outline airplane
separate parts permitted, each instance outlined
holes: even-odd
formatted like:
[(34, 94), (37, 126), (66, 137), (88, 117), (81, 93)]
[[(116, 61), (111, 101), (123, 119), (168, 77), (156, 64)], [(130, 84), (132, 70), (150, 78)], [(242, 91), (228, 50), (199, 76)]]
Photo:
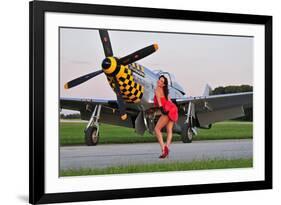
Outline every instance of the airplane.
[(91, 146), (97, 145), (99, 141), (99, 127), (101, 123), (116, 125), (135, 129), (136, 133), (142, 135), (147, 131), (154, 135), (154, 128), (160, 116), (160, 110), (154, 106), (153, 99), (157, 81), (159, 76), (163, 75), (167, 77), (169, 82), (169, 95), (173, 103), (177, 105), (178, 109), (179, 119), (174, 125), (173, 132), (180, 134), (183, 143), (191, 143), (195, 134), (197, 136), (197, 128), (211, 129), (213, 123), (245, 116), (244, 109), (252, 107), (253, 92), (249, 92), (230, 94), (211, 95), (212, 88), (207, 84), (202, 96), (194, 97), (188, 96), (184, 90), (175, 79), (172, 73), (159, 70), (152, 70), (135, 62), (154, 53), (158, 48), (158, 44), (153, 44), (121, 58), (115, 56), (112, 49), (108, 31), (100, 28), (99, 33), (106, 59), (102, 60), (101, 69), (77, 78), (68, 82), (64, 86), (65, 89), (69, 89), (79, 85), (103, 73), (116, 96), (116, 100), (112, 100), (88, 98), (60, 98), (60, 108), (65, 109), (79, 111), (81, 115), (81, 120), (89, 120), (84, 132), (86, 145)]

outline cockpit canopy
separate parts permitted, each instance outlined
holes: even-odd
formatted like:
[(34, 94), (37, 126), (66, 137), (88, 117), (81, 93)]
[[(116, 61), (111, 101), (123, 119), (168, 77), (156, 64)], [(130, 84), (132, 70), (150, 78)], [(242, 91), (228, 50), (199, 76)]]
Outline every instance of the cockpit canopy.
[(184, 88), (183, 90), (182, 86), (179, 85), (176, 80), (174, 74), (164, 71), (160, 70), (155, 70), (152, 72), (158, 76), (158, 77), (162, 75), (163, 75), (168, 78), (169, 83), (169, 87), (170, 86), (174, 88), (180, 92), (184, 95), (185, 95)]

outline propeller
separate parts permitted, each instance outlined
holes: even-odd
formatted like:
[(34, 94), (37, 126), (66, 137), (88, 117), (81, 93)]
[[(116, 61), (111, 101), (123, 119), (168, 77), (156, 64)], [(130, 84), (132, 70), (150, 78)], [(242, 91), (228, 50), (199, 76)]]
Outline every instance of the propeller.
[(96, 76), (104, 72), (102, 71), (104, 70), (100, 70), (93, 72), (77, 78), (68, 82), (64, 85), (64, 88), (67, 89), (74, 87), (82, 83), (87, 81)]
[(115, 87), (114, 89), (116, 93), (117, 100), (119, 109), (120, 111), (121, 118), (122, 120), (126, 120), (127, 118), (127, 116), (125, 106), (124, 100), (123, 100), (121, 91), (120, 90), (119, 85), (115, 76), (113, 79), (114, 85), (115, 83)]
[(113, 53), (111, 44), (108, 32), (106, 31), (108, 30), (99, 30), (99, 32), (102, 43), (104, 50), (105, 55), (106, 57), (113, 56)]
[(101, 66), (103, 70), (99, 70), (85, 75), (77, 78), (71, 81), (70, 81), (64, 85), (65, 89), (68, 89), (76, 86), (87, 81), (103, 72), (107, 75), (111, 76), (115, 85), (114, 90), (116, 94), (119, 108), (121, 116), (121, 117), (124, 121), (127, 117), (124, 100), (123, 100), (118, 81), (116, 77), (116, 75), (119, 71), (121, 66), (125, 66), (129, 64), (133, 63), (153, 53), (158, 49), (158, 45), (157, 44), (153, 44), (121, 58), (119, 59), (115, 57), (114, 57), (112, 48), (108, 32), (109, 31), (101, 29), (103, 30), (99, 30), (100, 39), (101, 39), (104, 52), (106, 58), (103, 61)]
[(124, 57), (120, 58), (118, 61), (119, 64), (126, 65), (133, 63), (153, 53), (158, 49), (158, 45), (157, 44), (153, 44), (149, 46), (148, 46), (133, 53)]

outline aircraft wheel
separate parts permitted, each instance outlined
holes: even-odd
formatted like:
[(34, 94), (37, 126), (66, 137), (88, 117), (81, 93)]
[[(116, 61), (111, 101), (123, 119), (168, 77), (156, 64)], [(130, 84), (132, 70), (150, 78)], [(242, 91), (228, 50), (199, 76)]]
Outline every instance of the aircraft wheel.
[(85, 141), (86, 145), (91, 146), (96, 146), (98, 144), (99, 140), (99, 133), (97, 133), (97, 127), (92, 127), (91, 125), (85, 132)]
[(184, 143), (191, 143), (193, 138), (193, 133), (191, 129), (192, 128), (187, 127), (189, 126), (184, 126), (183, 130), (181, 134), (183, 144)]

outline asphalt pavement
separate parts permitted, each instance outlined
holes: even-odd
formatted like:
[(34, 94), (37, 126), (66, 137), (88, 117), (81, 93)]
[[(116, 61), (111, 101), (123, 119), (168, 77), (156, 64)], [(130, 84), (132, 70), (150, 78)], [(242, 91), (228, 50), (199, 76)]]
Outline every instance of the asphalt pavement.
[(195, 141), (189, 144), (180, 142), (173, 143), (170, 148), (170, 154), (168, 159), (159, 159), (160, 151), (160, 147), (158, 143), (119, 144), (109, 145), (85, 146), (68, 146), (60, 147), (60, 169), (68, 169), (91, 168), (104, 168), (113, 166), (138, 164), (161, 163), (167, 163), (177, 161), (186, 162), (194, 160), (219, 159), (228, 159), (251, 158), (253, 157), (253, 143), (251, 139), (241, 140), (221, 140), (199, 141)]

